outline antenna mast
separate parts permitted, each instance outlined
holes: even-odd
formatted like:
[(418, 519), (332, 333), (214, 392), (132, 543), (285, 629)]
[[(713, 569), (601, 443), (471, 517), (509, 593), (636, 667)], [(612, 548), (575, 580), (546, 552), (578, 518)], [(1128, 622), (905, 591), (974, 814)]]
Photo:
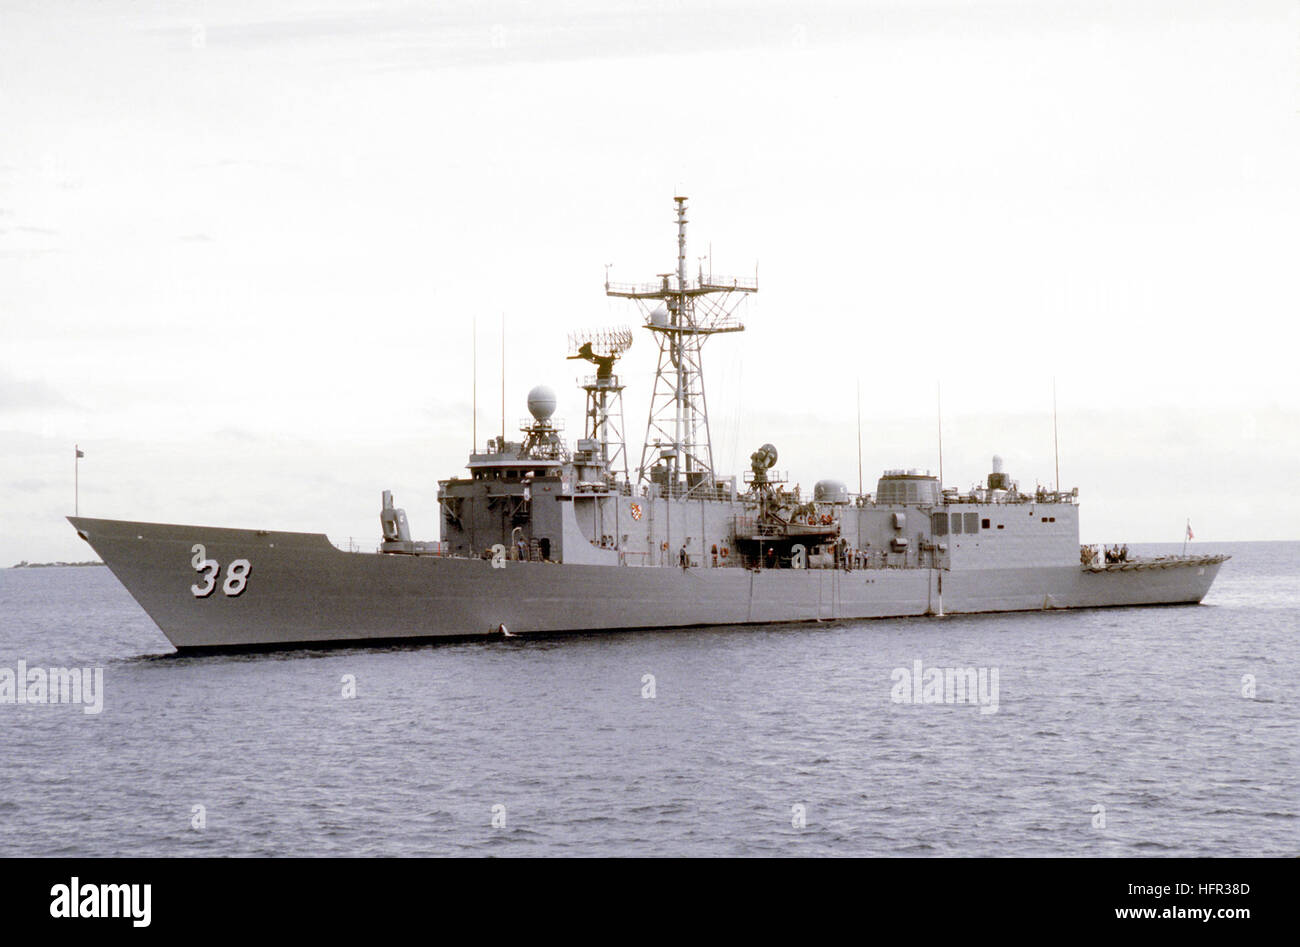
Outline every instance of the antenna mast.
[(860, 379), (858, 378), (856, 388), (857, 416), (857, 435), (858, 457), (859, 490), (858, 494), (861, 498), (863, 491), (862, 437), (861, 419)]
[(744, 327), (734, 315), (745, 294), (758, 292), (757, 275), (752, 279), (714, 277), (700, 272), (695, 280), (688, 278), (686, 267), (686, 196), (675, 196), (678, 248), (676, 273), (659, 273), (659, 284), (619, 284), (606, 281), (606, 295), (635, 299), (659, 345), (659, 357), (637, 481), (650, 480), (662, 484), (670, 495), (686, 495), (700, 487), (711, 488), (714, 472), (702, 363), (702, 345), (712, 334), (743, 331)]
[(505, 397), (506, 379), (506, 361), (505, 346), (506, 338), (505, 325), (506, 317), (503, 311), (501, 319), (501, 444), (504, 451), (506, 427), (505, 423), (506, 405)]
[(478, 451), (477, 432), (477, 319), (476, 314), (472, 319), (472, 331), (473, 335), (472, 346), (472, 435), (471, 454)]
[(1059, 494), (1060, 490), (1059, 465), (1059, 437), (1057, 419), (1056, 381), (1053, 376), (1052, 386), (1053, 394), (1053, 418), (1054, 440), (1055, 470), (1055, 492)]
[(938, 445), (939, 475), (939, 482), (940, 492), (943, 488), (943, 463), (942, 440), (942, 411), (941, 382), (936, 382), (937, 411)]

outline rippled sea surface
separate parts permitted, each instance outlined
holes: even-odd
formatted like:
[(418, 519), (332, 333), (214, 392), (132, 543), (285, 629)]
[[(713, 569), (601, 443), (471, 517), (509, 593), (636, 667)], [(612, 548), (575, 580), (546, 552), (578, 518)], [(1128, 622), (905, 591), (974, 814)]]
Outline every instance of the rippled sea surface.
[[(0, 570), (0, 666), (102, 666), (106, 683), (103, 712), (88, 716), (78, 706), (0, 704), (0, 855), (1235, 855), (1293, 855), (1300, 851), (1300, 644), (1300, 543), (1241, 543), (1212, 547), (1232, 554), (1204, 605), (660, 632), (248, 656), (176, 657), (159, 631), (105, 568)], [(998, 669), (997, 712), (968, 705), (894, 703), (892, 672), (917, 661), (929, 666)], [(356, 697), (343, 698), (344, 676), (355, 676)], [(644, 697), (646, 675), (654, 675), (654, 698)]]

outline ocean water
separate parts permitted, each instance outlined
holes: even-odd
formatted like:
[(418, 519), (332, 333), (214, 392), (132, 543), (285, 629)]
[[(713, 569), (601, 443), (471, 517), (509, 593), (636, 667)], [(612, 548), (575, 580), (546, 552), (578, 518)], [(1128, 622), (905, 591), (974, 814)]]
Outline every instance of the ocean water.
[[(0, 855), (697, 855), (1080, 855), (1294, 855), (1300, 852), (1300, 643), (1300, 543), (1196, 545), (1233, 554), (1203, 605), (594, 635), (567, 638), (232, 656), (179, 657), (106, 568), (0, 570), (0, 668), (102, 666), (105, 699), (98, 715), (73, 705), (0, 704)], [(922, 665), (997, 670), (997, 712), (966, 703), (896, 703), (894, 673)], [(343, 697), (346, 676), (355, 680), (356, 697)]]

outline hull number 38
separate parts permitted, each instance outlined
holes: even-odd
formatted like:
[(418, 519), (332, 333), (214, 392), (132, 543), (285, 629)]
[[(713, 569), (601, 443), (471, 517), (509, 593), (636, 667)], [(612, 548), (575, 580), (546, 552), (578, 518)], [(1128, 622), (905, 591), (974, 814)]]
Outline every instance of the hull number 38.
[[(208, 597), (216, 590), (221, 566), (216, 560), (207, 558), (206, 547), (202, 544), (197, 543), (192, 546), (193, 557), (190, 563), (201, 580), (189, 588), (196, 598)], [(245, 590), (251, 570), (251, 562), (247, 559), (239, 558), (233, 560), (228, 564), (224, 580), (220, 585), (225, 596), (237, 597)]]

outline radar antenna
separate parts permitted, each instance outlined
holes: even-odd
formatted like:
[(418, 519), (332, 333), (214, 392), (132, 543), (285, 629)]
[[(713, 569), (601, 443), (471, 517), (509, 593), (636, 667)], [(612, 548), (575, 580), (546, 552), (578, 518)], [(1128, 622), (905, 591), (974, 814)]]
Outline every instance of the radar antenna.
[(612, 283), (606, 274), (606, 294), (635, 300), (660, 347), (647, 428), (637, 480), (660, 482), (669, 495), (684, 495), (701, 488), (713, 488), (715, 479), (702, 364), (702, 346), (713, 334), (743, 331), (744, 327), (734, 314), (746, 294), (758, 292), (757, 278), (714, 277), (711, 271), (705, 275), (702, 260), (697, 278), (689, 278), (686, 269), (686, 196), (676, 196), (678, 255), (676, 273), (659, 274), (659, 283), (639, 284)]
[(599, 443), (601, 458), (610, 474), (616, 476), (621, 466), (623, 480), (629, 480), (625, 443), (622, 393), (624, 389), (613, 369), (617, 361), (633, 344), (632, 328), (624, 326), (610, 329), (581, 330), (569, 335), (570, 359), (586, 360), (596, 365), (596, 375), (583, 378), (580, 386), (587, 393), (585, 437)]

